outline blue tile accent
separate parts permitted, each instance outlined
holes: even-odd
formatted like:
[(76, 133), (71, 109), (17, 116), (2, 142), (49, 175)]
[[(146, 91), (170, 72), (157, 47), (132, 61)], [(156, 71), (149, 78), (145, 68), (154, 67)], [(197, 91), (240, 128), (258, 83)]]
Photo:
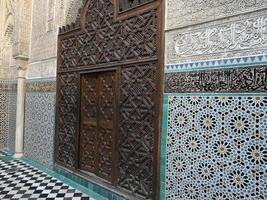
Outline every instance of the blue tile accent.
[(161, 148), (161, 154), (160, 179), (160, 198), (161, 200), (165, 200), (166, 198), (166, 160), (166, 146), (167, 128), (168, 104), (168, 95), (164, 95), (163, 98), (163, 112), (162, 123)]
[(106, 189), (98, 185), (92, 183), (85, 179), (75, 175), (65, 170), (59, 166), (55, 166), (54, 169), (54, 170), (56, 173), (66, 177), (71, 180), (77, 183), (78, 184), (82, 185), (82, 186), (87, 188), (100, 195), (109, 200), (114, 200), (112, 199), (121, 200), (126, 200), (125, 198)]
[(167, 64), (165, 67), (165, 73), (180, 72), (184, 71), (203, 70), (209, 69), (224, 68), (234, 67), (245, 66), (253, 66), (261, 64), (266, 64), (267, 62), (267, 55), (256, 55), (258, 56), (242, 57), (230, 58), (214, 60), (204, 61), (185, 63), (171, 64)]

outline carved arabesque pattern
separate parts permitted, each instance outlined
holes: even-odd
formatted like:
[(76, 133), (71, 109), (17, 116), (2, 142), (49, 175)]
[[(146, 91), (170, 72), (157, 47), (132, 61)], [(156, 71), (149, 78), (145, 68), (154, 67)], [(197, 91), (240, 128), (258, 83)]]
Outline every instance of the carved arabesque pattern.
[(170, 73), (166, 74), (165, 78), (166, 82), (165, 87), (165, 92), (168, 93), (193, 92), (252, 92), (266, 92), (267, 88), (267, 66), (263, 65), (255, 68), (251, 67), (241, 68), (233, 68), (221, 70), (204, 71), (188, 72), (184, 72)]
[(122, 76), (120, 90), (121, 94), (120, 99), (120, 113), (119, 136), (119, 155), (118, 164), (119, 172), (118, 183), (120, 187), (130, 191), (134, 194), (138, 194), (147, 198), (152, 198), (152, 186), (154, 175), (153, 167), (155, 163), (153, 158), (154, 146), (155, 120), (156, 116), (155, 109), (156, 101), (155, 103), (156, 95), (156, 75), (157, 63), (149, 63), (145, 64), (135, 65), (123, 68), (121, 76)]

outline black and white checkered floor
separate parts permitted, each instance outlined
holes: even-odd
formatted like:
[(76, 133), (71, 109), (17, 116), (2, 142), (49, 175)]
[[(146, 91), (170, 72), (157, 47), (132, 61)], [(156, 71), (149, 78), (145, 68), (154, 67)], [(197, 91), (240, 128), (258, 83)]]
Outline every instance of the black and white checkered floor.
[(51, 200), (91, 200), (93, 199), (79, 191), (52, 177), (41, 171), (19, 160), (4, 161), (0, 159), (0, 200), (40, 200), (44, 199)]
[(0, 151), (0, 157), (7, 156), (7, 153), (3, 151)]

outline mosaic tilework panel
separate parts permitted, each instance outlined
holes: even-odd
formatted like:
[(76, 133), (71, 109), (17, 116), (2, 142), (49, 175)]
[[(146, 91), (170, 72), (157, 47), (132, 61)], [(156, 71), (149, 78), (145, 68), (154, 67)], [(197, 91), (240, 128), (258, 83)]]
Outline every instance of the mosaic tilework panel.
[(222, 199), (227, 200), (238, 199), (255, 200), (267, 198), (267, 145), (267, 97), (261, 96), (236, 96), (232, 95), (224, 96), (207, 95), (203, 96), (183, 95), (170, 95), (168, 104), (169, 108), (168, 111), (167, 148), (166, 154), (167, 158), (166, 173), (166, 199), (174, 200), (197, 199), (201, 200), (208, 199)]
[(11, 91), (8, 94), (8, 129), (8, 137), (7, 146), (9, 150), (14, 151), (15, 149), (15, 140), (16, 122), (16, 114), (17, 96), (17, 92)]
[(8, 97), (6, 93), (1, 91), (0, 92), (0, 149), (6, 147), (7, 140), (8, 124)]
[(25, 126), (25, 136), (24, 140), (25, 150), (25, 156), (51, 169), (53, 166), (53, 154), (54, 144), (55, 122), (55, 92), (43, 93), (34, 92), (32, 93), (27, 93), (26, 96)]

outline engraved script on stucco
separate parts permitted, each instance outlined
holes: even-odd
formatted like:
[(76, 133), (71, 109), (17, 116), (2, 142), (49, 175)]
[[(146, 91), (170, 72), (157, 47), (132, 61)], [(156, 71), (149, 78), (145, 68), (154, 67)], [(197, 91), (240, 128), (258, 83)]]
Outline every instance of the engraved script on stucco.
[(185, 56), (217, 53), (229, 51), (248, 49), (261, 46), (266, 48), (267, 44), (267, 16), (244, 20), (226, 24), (216, 27), (210, 27), (204, 30), (201, 30), (177, 34), (174, 39), (175, 51), (176, 55), (181, 57)]
[(180, 28), (186, 26), (204, 22), (206, 22), (222, 18), (231, 16), (250, 12), (265, 8), (267, 7), (267, 0), (207, 0), (166, 0), (167, 10), (167, 29)]

